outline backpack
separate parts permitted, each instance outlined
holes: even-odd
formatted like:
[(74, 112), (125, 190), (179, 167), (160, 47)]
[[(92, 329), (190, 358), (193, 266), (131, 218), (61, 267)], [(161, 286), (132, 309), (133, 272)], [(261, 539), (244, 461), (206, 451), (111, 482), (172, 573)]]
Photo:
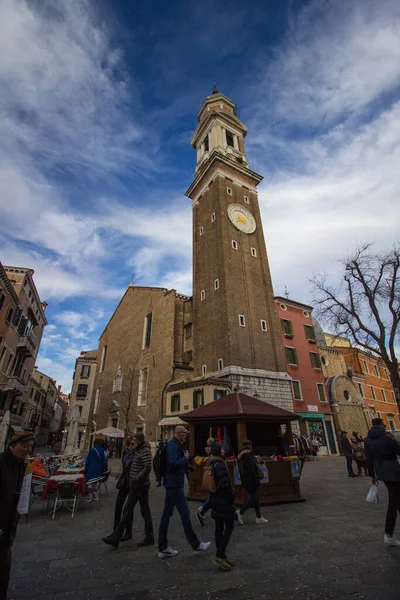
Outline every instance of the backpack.
[(212, 466), (205, 466), (204, 468), (202, 481), (202, 485), (201, 487), (202, 491), (207, 492), (210, 494), (216, 492), (216, 483), (214, 475), (214, 467)]
[(166, 453), (167, 445), (168, 444), (164, 443), (158, 447), (153, 466), (156, 476), (163, 480), (166, 474), (167, 466)]

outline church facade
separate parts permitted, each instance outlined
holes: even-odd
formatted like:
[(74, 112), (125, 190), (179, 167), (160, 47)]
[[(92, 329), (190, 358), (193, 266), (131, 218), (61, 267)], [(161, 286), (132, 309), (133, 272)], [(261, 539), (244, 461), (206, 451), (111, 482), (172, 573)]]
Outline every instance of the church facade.
[(187, 191), (193, 207), (193, 297), (186, 297), (173, 290), (130, 285), (100, 339), (97, 370), (91, 409), (92, 430), (114, 425), (128, 432), (143, 431), (152, 443), (161, 435), (169, 434), (187, 412), (234, 390), (247, 394), (289, 410), (293, 410), (291, 379), (286, 372), (283, 350), (257, 195), (257, 186), (263, 178), (250, 169), (245, 152), (246, 127), (237, 116), (236, 104), (215, 89), (206, 99), (197, 116), (199, 122), (191, 141), (197, 157), (194, 181)]

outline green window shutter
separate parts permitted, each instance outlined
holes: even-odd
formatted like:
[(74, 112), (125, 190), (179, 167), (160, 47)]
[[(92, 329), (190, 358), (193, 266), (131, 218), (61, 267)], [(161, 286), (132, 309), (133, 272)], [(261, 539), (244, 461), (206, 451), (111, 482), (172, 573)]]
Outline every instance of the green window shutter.
[(289, 319), (288, 324), (289, 329), (288, 333), (291, 335), (293, 335), (293, 330), (292, 323)]
[(229, 390), (225, 389), (224, 388), (223, 395), (228, 395), (228, 391)]
[(205, 405), (204, 404), (204, 389), (202, 389), (201, 392), (201, 406)]
[(326, 401), (324, 385), (322, 384), (318, 384), (319, 401), (324, 402)]
[(197, 391), (193, 391), (193, 409), (194, 409), (198, 408), (197, 395)]
[(177, 394), (177, 409), (179, 413), (180, 411), (180, 394)]
[(217, 389), (214, 389), (214, 401), (218, 399), (218, 394)]
[(172, 394), (170, 402), (170, 408), (171, 412), (174, 412), (174, 397)]
[(299, 364), (298, 362), (298, 358), (296, 349), (293, 349), (294, 357), (294, 362), (297, 366)]

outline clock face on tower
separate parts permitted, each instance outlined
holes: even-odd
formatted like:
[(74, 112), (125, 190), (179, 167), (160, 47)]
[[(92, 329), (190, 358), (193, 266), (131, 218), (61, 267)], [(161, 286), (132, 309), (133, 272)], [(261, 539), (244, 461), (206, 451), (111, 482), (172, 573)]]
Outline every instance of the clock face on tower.
[(254, 218), (249, 211), (240, 205), (232, 204), (228, 208), (228, 215), (230, 220), (235, 226), (238, 229), (244, 233), (249, 234), (253, 233), (256, 229), (256, 223)]

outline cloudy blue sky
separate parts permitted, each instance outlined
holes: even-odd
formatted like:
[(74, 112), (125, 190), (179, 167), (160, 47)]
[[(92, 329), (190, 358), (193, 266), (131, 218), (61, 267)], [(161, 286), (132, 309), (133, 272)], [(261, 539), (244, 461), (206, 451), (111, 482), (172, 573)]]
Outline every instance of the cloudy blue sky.
[(183, 195), (192, 180), (195, 156), (190, 144), (198, 109), (214, 84), (237, 103), (240, 117), (248, 125), (247, 152), (251, 167), (265, 176), (259, 190), (264, 227), (276, 294), (283, 294), (285, 285), (294, 299), (310, 302), (309, 277), (315, 272), (338, 273), (338, 259), (350, 252), (356, 242), (375, 241), (378, 248), (390, 248), (400, 231), (400, 3), (396, 0), (254, 0), (246, 5), (238, 0), (223, 3), (212, 0), (193, 1), (79, 0), (1, 0), (0, 9), (0, 261), (33, 269), (41, 298), (48, 301), (48, 323), (37, 366), (70, 389), (74, 360), (81, 350), (96, 347), (99, 335), (134, 274), (136, 284), (173, 287), (183, 293), (191, 294), (191, 202)]

